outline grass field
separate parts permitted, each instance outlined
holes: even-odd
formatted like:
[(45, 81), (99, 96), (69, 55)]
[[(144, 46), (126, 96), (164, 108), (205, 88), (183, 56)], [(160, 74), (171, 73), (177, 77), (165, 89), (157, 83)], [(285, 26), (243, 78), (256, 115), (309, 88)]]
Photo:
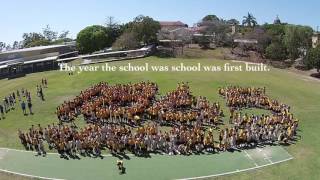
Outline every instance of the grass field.
[[(23, 87), (31, 90), (34, 100), (34, 115), (24, 116), (18, 106), (14, 111), (8, 113), (5, 120), (0, 120), (0, 147), (5, 147), (17, 149), (22, 149), (16, 134), (18, 128), (25, 130), (33, 124), (41, 124), (45, 125), (54, 122), (58, 122), (54, 112), (56, 107), (65, 100), (79, 94), (80, 91), (95, 83), (102, 81), (106, 81), (110, 83), (119, 83), (136, 82), (144, 80), (150, 80), (158, 83), (161, 93), (164, 93), (175, 88), (177, 83), (183, 81), (188, 81), (194, 94), (208, 97), (212, 101), (218, 101), (222, 104), (226, 103), (217, 93), (218, 87), (229, 85), (254, 86), (266, 86), (268, 94), (274, 98), (278, 99), (287, 104), (291, 105), (292, 111), (300, 120), (298, 133), (302, 137), (295, 144), (284, 147), (294, 158), (293, 160), (283, 163), (265, 167), (257, 170), (220, 177), (217, 179), (319, 179), (320, 159), (318, 155), (320, 152), (320, 146), (318, 132), (320, 128), (319, 122), (320, 116), (319, 110), (320, 106), (320, 83), (311, 79), (294, 74), (284, 70), (274, 69), (269, 72), (162, 72), (83, 72), (69, 77), (65, 72), (54, 71), (30, 74), (25, 77), (11, 80), (0, 80), (0, 98), (6, 95), (10, 92)], [(205, 65), (223, 65), (226, 61), (211, 59), (166, 59), (151, 57), (132, 61), (129, 62), (136, 65), (142, 65), (147, 62), (151, 65), (178, 65), (182, 62), (186, 65), (194, 65), (198, 63)], [(40, 84), (41, 78), (45, 77), (49, 80), (49, 88), (45, 90), (45, 95), (46, 101), (43, 102), (35, 96), (36, 84)], [(195, 160), (190, 159), (189, 161), (183, 160), (186, 165), (197, 165)], [(123, 65), (129, 63), (125, 61), (111, 63), (114, 65)], [(175, 172), (175, 168), (168, 172), (161, 172), (169, 174)], [(6, 175), (1, 175), (0, 179), (10, 177)], [(180, 175), (176, 178), (190, 177)], [(143, 165), (143, 161), (139, 160), (138, 164)], [(210, 174), (208, 171), (201, 174), (205, 175)], [(210, 166), (210, 161), (204, 165)], [(172, 163), (175, 159), (183, 157), (174, 157)], [(79, 121), (78, 124), (83, 124), (83, 121)], [(130, 180), (130, 175), (126, 177)], [(199, 170), (196, 174), (203, 171)]]

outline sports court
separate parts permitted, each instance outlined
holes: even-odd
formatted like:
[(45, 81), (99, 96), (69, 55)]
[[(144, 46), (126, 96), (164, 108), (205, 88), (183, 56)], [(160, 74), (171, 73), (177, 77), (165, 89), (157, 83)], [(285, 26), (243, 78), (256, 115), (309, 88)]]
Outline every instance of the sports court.
[(224, 152), (213, 154), (203, 154), (187, 156), (178, 155), (174, 156), (155, 154), (151, 154), (150, 157), (139, 157), (129, 154), (123, 159), (126, 170), (126, 174), (120, 176), (116, 164), (118, 158), (110, 155), (105, 155), (104, 158), (80, 157), (82, 159), (61, 159), (57, 153), (50, 153), (45, 157), (36, 157), (34, 152), (30, 152), (3, 148), (0, 149), (0, 169), (2, 171), (43, 179), (56, 179), (81, 180), (94, 179), (98, 180), (113, 179), (129, 179), (133, 180), (146, 179), (164, 180), (165, 179), (200, 179), (210, 177), (220, 176), (240, 172), (252, 170), (275, 164), (285, 162), (294, 158), (281, 146), (264, 146), (266, 147), (230, 152)]

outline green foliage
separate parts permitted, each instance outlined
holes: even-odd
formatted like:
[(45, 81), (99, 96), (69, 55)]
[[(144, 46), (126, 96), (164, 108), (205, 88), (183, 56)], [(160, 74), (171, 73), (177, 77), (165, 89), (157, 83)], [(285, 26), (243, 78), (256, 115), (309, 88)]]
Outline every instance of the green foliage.
[(250, 13), (248, 11), (248, 15), (243, 17), (244, 18), (242, 22), (242, 25), (250, 27), (254, 27), (258, 24), (255, 17)]
[(198, 43), (201, 48), (205, 49), (209, 49), (210, 47), (210, 42), (212, 41), (210, 37), (204, 36), (202, 36), (198, 38)]
[(226, 21), (217, 17), (218, 16), (212, 15), (208, 15), (204, 17), (200, 23), (198, 23), (198, 26), (207, 27), (200, 33), (207, 35), (216, 35), (213, 37), (202, 37), (199, 39), (200, 45), (201, 46), (205, 48), (209, 45), (207, 44), (214, 41), (217, 46), (230, 46), (232, 41), (230, 36), (227, 34), (231, 32), (231, 29), (230, 24), (235, 23), (237, 23), (235, 19), (231, 19), (230, 21)]
[(239, 25), (240, 23), (238, 20), (234, 19), (229, 19), (228, 21), (227, 19), (227, 24), (234, 25)]
[(283, 43), (279, 42), (273, 42), (275, 43), (271, 43), (266, 49), (266, 57), (273, 60), (283, 60), (287, 58), (287, 54), (286, 49)]
[(114, 50), (124, 50), (135, 49), (139, 47), (139, 42), (137, 40), (136, 34), (135, 34), (132, 32), (125, 32), (114, 42), (113, 47)]
[(220, 21), (220, 19), (215, 15), (208, 15), (204, 17), (203, 16), (202, 21)]
[(124, 32), (124, 28), (123, 27), (125, 26), (119, 25), (119, 24), (115, 22), (114, 17), (107, 17), (106, 26), (108, 35), (110, 36), (112, 43), (115, 42), (118, 37)]
[(57, 39), (58, 34), (59, 33), (52, 30), (51, 29), (49, 25), (47, 25), (43, 30), (42, 35), (43, 33), (44, 38), (48, 41), (51, 42)]
[(282, 41), (283, 37), (285, 34), (285, 25), (279, 24), (265, 24), (264, 26), (263, 24), (263, 28), (267, 31), (266, 32), (271, 38), (273, 42), (278, 42)]
[(145, 16), (139, 15), (141, 16), (136, 17), (133, 22), (132, 22), (127, 25), (129, 30), (135, 34), (136, 34), (137, 39), (139, 42), (143, 42), (145, 44), (149, 44), (158, 42), (157, 41), (157, 34), (160, 29), (160, 24), (159, 22), (154, 20), (150, 17), (149, 16)]
[(285, 36), (284, 34), (283, 40), (287, 48), (289, 58), (293, 60), (298, 58), (301, 54), (301, 49), (309, 49), (311, 46), (311, 39), (313, 31), (311, 27), (306, 26), (290, 25), (286, 25), (285, 30)]
[(319, 44), (316, 48), (312, 48), (308, 50), (306, 57), (304, 59), (304, 63), (307, 67), (311, 69), (312, 68), (316, 68), (319, 73), (320, 69), (320, 46)]
[(108, 35), (108, 31), (106, 27), (98, 25), (92, 25), (94, 26), (89, 26), (80, 31), (77, 36), (77, 44), (78, 50), (82, 53), (91, 53), (95, 51), (100, 50), (106, 47), (111, 46), (112, 42), (112, 38)]
[(57, 44), (60, 42), (64, 42), (71, 41), (71, 39), (67, 38), (67, 36), (69, 33), (69, 31), (63, 31), (58, 37), (58, 32), (52, 31), (48, 24), (44, 29), (43, 27), (43, 32), (41, 33), (34, 32), (28, 33), (24, 33), (23, 36), (22, 46), (25, 48), (39, 46), (44, 46), (48, 45)]

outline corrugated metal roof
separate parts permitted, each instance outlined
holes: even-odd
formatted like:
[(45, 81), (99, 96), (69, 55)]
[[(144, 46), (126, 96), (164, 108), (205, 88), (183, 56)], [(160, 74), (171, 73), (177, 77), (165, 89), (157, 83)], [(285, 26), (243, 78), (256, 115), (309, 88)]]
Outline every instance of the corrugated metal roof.
[(32, 51), (39, 50), (49, 49), (59, 47), (63, 47), (68, 45), (51, 45), (49, 46), (40, 46), (27, 48), (14, 50), (2, 52), (1, 51), (0, 55), (5, 54), (17, 53), (22, 52)]

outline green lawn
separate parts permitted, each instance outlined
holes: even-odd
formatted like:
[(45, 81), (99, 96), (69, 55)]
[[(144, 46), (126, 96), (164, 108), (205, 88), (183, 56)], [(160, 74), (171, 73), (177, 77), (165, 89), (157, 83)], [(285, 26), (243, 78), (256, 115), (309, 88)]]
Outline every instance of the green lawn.
[[(280, 100), (285, 103), (291, 105), (292, 111), (300, 120), (299, 129), (300, 140), (295, 144), (284, 148), (294, 157), (294, 160), (253, 171), (227, 176), (220, 177), (219, 179), (318, 179), (320, 166), (320, 146), (318, 132), (320, 125), (319, 121), (320, 117), (319, 111), (320, 107), (320, 83), (298, 75), (290, 73), (284, 70), (274, 69), (268, 72), (165, 72), (85, 72), (69, 76), (63, 72), (54, 71), (30, 74), (25, 77), (11, 80), (0, 80), (0, 98), (12, 91), (22, 87), (30, 89), (33, 95), (34, 109), (35, 114), (31, 116), (23, 116), (21, 111), (18, 106), (14, 111), (9, 112), (5, 120), (0, 120), (0, 146), (3, 147), (22, 149), (16, 134), (18, 128), (25, 130), (33, 124), (41, 124), (45, 125), (54, 122), (58, 122), (54, 112), (56, 107), (65, 100), (79, 94), (80, 91), (95, 83), (102, 81), (106, 81), (110, 83), (119, 83), (136, 82), (144, 80), (150, 80), (158, 83), (161, 93), (164, 93), (175, 88), (177, 83), (183, 81), (188, 81), (194, 94), (208, 97), (212, 101), (218, 101), (224, 105), (224, 101), (217, 93), (218, 87), (229, 85), (254, 86), (266, 86), (268, 94), (275, 98)], [(226, 61), (210, 59), (170, 59), (149, 57), (147, 58), (131, 61), (132, 64), (143, 64), (147, 62), (151, 65), (177, 65), (181, 62), (187, 65), (199, 63), (210, 65), (223, 65)], [(35, 97), (36, 84), (40, 83), (43, 77), (47, 78), (49, 82), (49, 88), (45, 90), (45, 95), (46, 101), (42, 102), (39, 98)], [(115, 65), (127, 64), (127, 61), (111, 63)], [(84, 124), (80, 120), (78, 124)], [(255, 112), (262, 113), (261, 111), (253, 111)]]

